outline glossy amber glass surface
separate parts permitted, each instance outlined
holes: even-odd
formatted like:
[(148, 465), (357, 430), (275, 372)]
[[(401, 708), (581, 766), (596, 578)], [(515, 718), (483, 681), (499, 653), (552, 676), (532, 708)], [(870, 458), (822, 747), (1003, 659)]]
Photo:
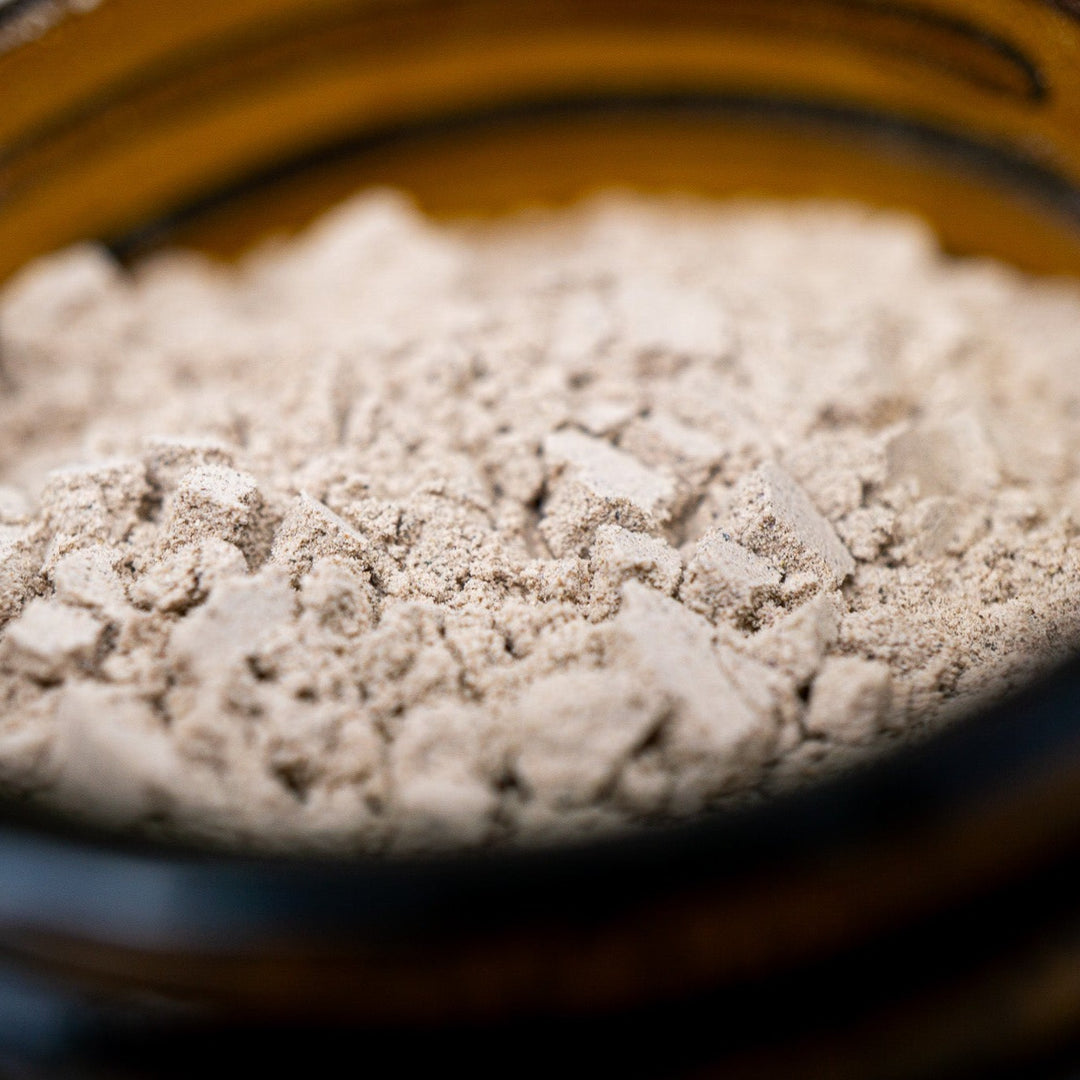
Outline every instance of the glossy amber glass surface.
[[(234, 251), (268, 228), (292, 227), (358, 184), (375, 181), (405, 186), (434, 214), (489, 213), (532, 203), (555, 203), (612, 183), (711, 194), (833, 194), (916, 209), (932, 220), (952, 249), (1000, 254), (1030, 268), (1068, 272), (1080, 267), (1080, 238), (1071, 226), (1072, 184), (1080, 179), (1080, 7), (1069, 0), (569, 0), (106, 0), (87, 12), (72, 11), (34, 38), (25, 27), (42, 3), (15, 0), (0, 11), (0, 278), (40, 251), (86, 236), (153, 238), (144, 226), (167, 219), (175, 237), (223, 252)], [(175, 214), (209, 202), (214, 210), (176, 223)], [(221, 193), (240, 190), (243, 200), (221, 203)]]

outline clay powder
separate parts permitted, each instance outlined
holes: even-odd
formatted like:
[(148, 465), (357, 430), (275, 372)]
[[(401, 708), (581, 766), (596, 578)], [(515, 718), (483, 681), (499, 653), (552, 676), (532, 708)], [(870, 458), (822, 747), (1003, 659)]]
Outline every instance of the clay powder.
[(1028, 279), (994, 262), (946, 259), (916, 221), (844, 205), (711, 204), (618, 196), (487, 226), (434, 227), (393, 194), (371, 193), (335, 210), (298, 239), (268, 244), (229, 269), (187, 252), (162, 253), (127, 273), (96, 247), (80, 246), (32, 264), (3, 292), (0, 420), (0, 782), (6, 791), (128, 825), (242, 845), (378, 850), (549, 839), (680, 816), (774, 792), (926, 732), (1029, 678), (1076, 646), (1080, 291), (1072, 284)]

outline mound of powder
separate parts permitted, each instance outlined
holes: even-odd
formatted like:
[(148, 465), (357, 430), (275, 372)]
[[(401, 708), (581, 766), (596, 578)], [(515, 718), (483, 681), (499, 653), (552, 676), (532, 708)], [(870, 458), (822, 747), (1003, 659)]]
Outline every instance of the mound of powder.
[(916, 221), (844, 205), (714, 204), (617, 196), (483, 226), (434, 227), (393, 194), (374, 192), (333, 211), (298, 239), (268, 244), (231, 268), (182, 251), (161, 254), (126, 273), (96, 247), (80, 246), (30, 265), (0, 297), (0, 783), (5, 791), (132, 826), (245, 845), (380, 850), (549, 839), (689, 814), (733, 800), (755, 799), (937, 726), (1055, 663), (1078, 642), (1080, 291), (1066, 283), (1033, 280), (988, 261), (946, 259)]

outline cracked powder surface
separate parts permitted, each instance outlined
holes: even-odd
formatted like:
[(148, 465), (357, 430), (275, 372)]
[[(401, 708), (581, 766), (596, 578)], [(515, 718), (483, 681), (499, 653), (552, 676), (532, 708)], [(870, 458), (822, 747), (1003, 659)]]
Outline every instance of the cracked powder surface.
[(716, 204), (617, 195), (487, 225), (433, 226), (393, 193), (370, 192), (331, 212), (299, 238), (267, 243), (232, 268), (174, 250), (122, 271), (99, 247), (79, 246), (29, 265), (0, 296), (0, 787), (126, 826), (245, 846), (381, 851), (578, 837), (764, 796), (921, 734), (1008, 690), (1069, 652), (1078, 640), (1080, 290), (1064, 282), (1032, 279), (990, 261), (948, 259), (915, 220), (842, 204)]

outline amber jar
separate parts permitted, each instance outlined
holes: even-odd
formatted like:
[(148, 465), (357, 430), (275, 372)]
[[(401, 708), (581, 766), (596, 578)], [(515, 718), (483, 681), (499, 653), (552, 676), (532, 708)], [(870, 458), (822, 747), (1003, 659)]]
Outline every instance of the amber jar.
[[(262, 858), (135, 840), (10, 804), (0, 805), (0, 1068), (33, 1076), (188, 1076), (242, 1052), (248, 1068), (316, 1068), (344, 1050), (358, 1068), (389, 1051), (398, 1071), (461, 1066), (475, 1073), (744, 1077), (1064, 1075), (1080, 1042), (1080, 665), (902, 755), (771, 804), (635, 836), (550, 849), (409, 860)], [(485, 214), (568, 199), (612, 183), (653, 190), (855, 197), (924, 213), (953, 251), (994, 253), (1029, 269), (1071, 274), (1080, 269), (1080, 4), (1065, 0), (190, 0), (7, 0), (0, 16), (0, 278), (35, 255), (84, 236), (104, 239), (125, 260), (170, 240), (231, 254), (270, 228), (292, 228), (360, 183), (396, 183), (434, 214)]]

